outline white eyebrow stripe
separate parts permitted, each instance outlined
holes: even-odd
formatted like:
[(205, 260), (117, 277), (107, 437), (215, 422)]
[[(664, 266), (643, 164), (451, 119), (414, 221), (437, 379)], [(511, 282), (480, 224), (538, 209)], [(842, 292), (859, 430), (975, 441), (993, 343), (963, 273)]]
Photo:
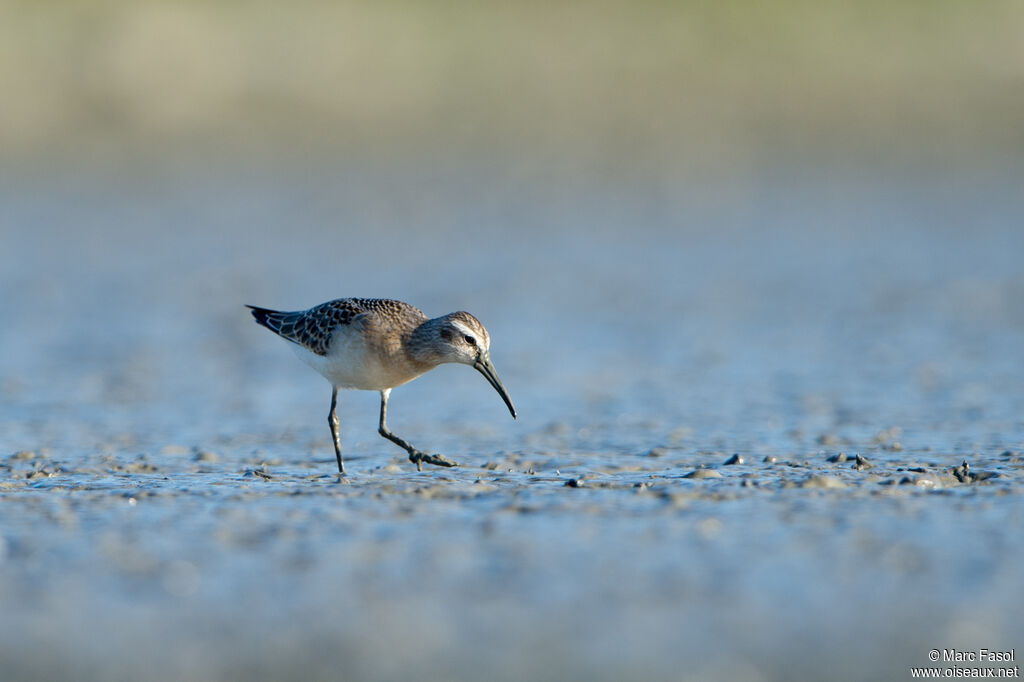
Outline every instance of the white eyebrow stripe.
[(476, 332), (466, 326), (460, 322), (453, 320), (452, 322), (455, 327), (461, 332), (465, 335), (476, 336)]
[(462, 334), (474, 337), (479, 345), (486, 350), (489, 349), (489, 339), (485, 331), (480, 331), (472, 329), (459, 321), (453, 320), (452, 323)]

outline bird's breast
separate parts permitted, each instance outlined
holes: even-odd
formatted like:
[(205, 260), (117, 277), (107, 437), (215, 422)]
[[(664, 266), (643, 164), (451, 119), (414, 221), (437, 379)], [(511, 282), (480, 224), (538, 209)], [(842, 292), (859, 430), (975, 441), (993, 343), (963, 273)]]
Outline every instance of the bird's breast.
[(422, 374), (426, 370), (409, 359), (399, 344), (380, 343), (350, 328), (340, 327), (333, 334), (328, 352), (321, 356), (297, 346), (296, 351), (300, 358), (323, 376), (337, 388), (369, 390), (379, 390), (404, 384)]

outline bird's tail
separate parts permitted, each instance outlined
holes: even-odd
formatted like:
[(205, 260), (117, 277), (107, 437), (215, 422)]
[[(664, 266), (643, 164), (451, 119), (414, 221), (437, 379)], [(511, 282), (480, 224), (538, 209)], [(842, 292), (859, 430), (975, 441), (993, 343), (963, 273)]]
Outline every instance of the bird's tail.
[(247, 305), (257, 323), (267, 328), (288, 341), (308, 348), (321, 355), (327, 350), (319, 346), (329, 341), (329, 335), (325, 338), (321, 338), (316, 327), (315, 320), (311, 320), (308, 311), (296, 311), (290, 312), (278, 311)]
[(250, 305), (246, 305), (257, 323), (277, 333), (281, 332), (281, 319), (284, 313), (273, 310)]

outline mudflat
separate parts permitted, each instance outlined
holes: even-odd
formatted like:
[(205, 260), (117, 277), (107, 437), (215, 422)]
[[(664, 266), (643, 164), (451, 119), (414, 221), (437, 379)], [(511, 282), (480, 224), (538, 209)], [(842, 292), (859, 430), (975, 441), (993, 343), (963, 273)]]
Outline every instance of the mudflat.
[[(184, 168), (155, 178), (129, 172), (23, 178), (0, 187), (7, 213), (0, 264), (4, 324), (0, 329), (0, 665), (9, 679), (810, 679), (904, 679), (937, 648), (1009, 650), (1024, 624), (1019, 578), (1024, 520), (1024, 290), (1021, 197), (1001, 168), (977, 184), (789, 168), (714, 192), (582, 184), (558, 194), (457, 165), (368, 174), (365, 168)], [(416, 471), (403, 452), (376, 434), (377, 395), (343, 391), (338, 408), (348, 477), (338, 478), (326, 419), (331, 388), (247, 316), (245, 302), (295, 309), (342, 295), (406, 299), (430, 315), (470, 309), (492, 333), (491, 354), (521, 415), (515, 423), (489, 385), (468, 367), (443, 367), (393, 392), (388, 424), (405, 439), (459, 461), (459, 468)]]

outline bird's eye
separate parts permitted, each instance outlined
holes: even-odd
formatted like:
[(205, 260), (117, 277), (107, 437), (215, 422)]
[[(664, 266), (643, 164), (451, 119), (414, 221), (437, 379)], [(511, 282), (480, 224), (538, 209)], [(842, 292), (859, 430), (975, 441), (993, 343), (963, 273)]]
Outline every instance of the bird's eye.
[(464, 335), (464, 339), (469, 345), (474, 346), (476, 345), (476, 339), (472, 336), (468, 335)]

